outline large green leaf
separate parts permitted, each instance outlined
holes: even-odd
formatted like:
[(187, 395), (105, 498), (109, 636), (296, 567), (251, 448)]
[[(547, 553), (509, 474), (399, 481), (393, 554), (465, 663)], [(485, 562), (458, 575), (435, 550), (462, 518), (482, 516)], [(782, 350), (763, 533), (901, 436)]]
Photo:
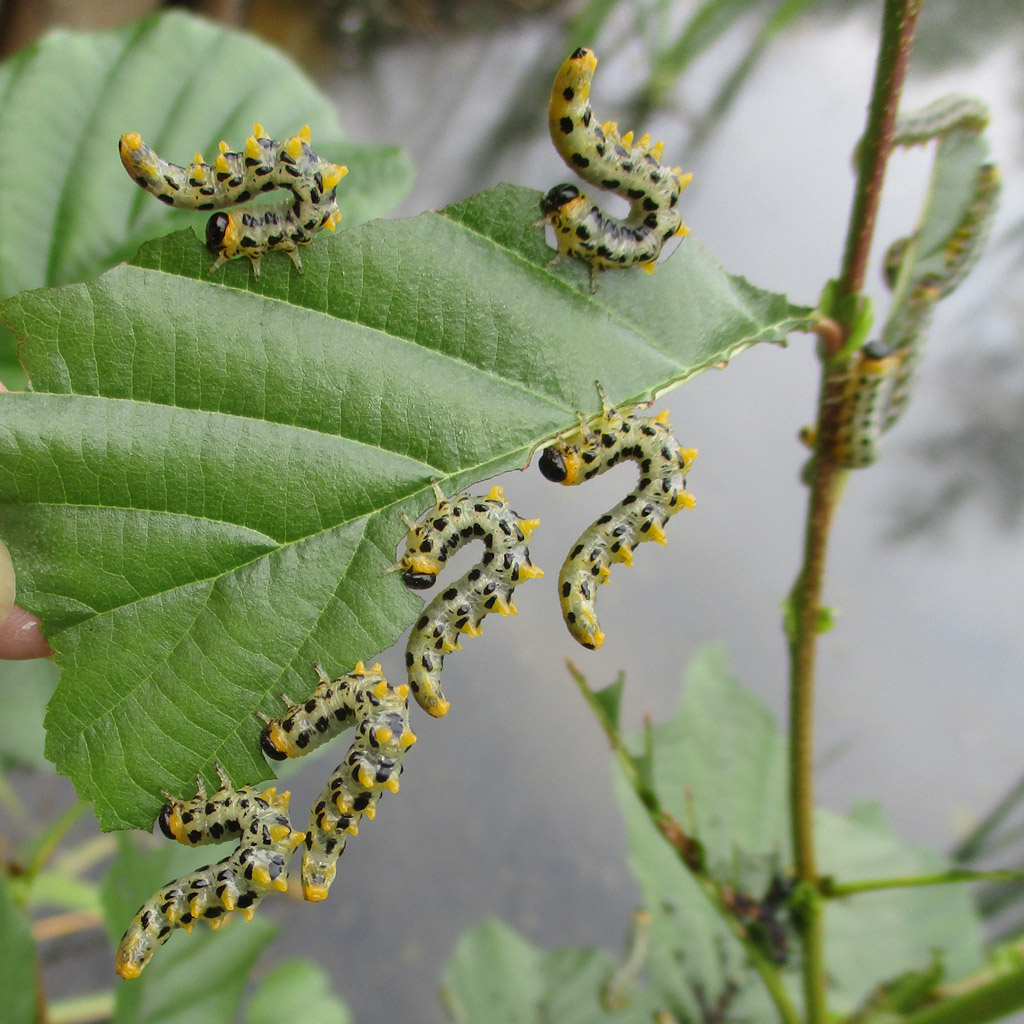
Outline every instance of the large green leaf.
[(277, 964), (262, 980), (246, 1009), (246, 1024), (280, 1024), (285, 1007), (301, 1007), (302, 1024), (351, 1024), (351, 1016), (346, 1006), (331, 990), (329, 977), (320, 965), (304, 960), (289, 960)]
[(212, 259), (187, 231), (144, 246), (136, 266), (119, 266), (92, 283), (23, 294), (0, 305), (0, 316), (19, 338), (34, 393), (0, 395), (0, 527), (18, 571), (19, 600), (40, 616), (64, 674), (48, 713), (48, 754), (95, 806), (104, 827), (145, 826), (158, 810), (160, 789), (191, 790), (191, 775), (219, 760), (238, 783), (265, 777), (256, 710), (279, 710), (278, 692), (306, 693), (314, 657), (335, 669), (368, 660), (395, 641), (421, 605), (393, 575), (382, 578), (403, 530), (397, 513), (420, 514), (429, 503), (431, 477), (448, 491), (525, 463), (540, 442), (574, 423), (577, 409), (596, 411), (595, 378), (619, 402), (667, 389), (761, 340), (779, 341), (809, 313), (724, 272), (692, 236), (652, 278), (638, 271), (605, 274), (591, 296), (587, 268), (570, 261), (547, 269), (550, 251), (536, 222), (538, 193), (505, 185), (442, 211), (402, 221), (372, 222), (312, 245), (301, 277), (282, 254), (271, 254), (259, 283), (244, 260), (206, 277)]
[(643, 992), (636, 988), (620, 996), (621, 1002), (612, 1007), (603, 1005), (601, 993), (615, 974), (617, 963), (606, 950), (565, 948), (550, 953), (538, 948), (499, 920), (489, 919), (462, 935), (442, 977), (442, 996), (455, 1021), (470, 1024), (640, 1024), (652, 1020), (652, 1008)]

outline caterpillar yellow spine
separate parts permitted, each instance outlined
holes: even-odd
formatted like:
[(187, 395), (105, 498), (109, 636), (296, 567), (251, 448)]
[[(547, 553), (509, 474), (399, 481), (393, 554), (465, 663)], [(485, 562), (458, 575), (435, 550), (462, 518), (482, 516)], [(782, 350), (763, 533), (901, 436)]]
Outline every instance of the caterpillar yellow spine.
[(258, 280), (262, 254), (273, 249), (287, 252), (301, 273), (302, 266), (297, 247), (309, 243), (323, 227), (333, 231), (342, 217), (336, 202), (336, 188), (348, 169), (322, 159), (312, 150), (309, 126), (304, 126), (298, 134), (280, 142), (270, 139), (261, 125), (256, 123), (243, 151), (233, 153), (222, 140), (214, 164), (207, 164), (198, 152), (188, 168), (168, 162), (146, 145), (137, 131), (123, 134), (118, 145), (121, 159), (131, 178), (170, 207), (199, 210), (223, 210), (246, 202), (253, 196), (278, 189), (290, 190), (292, 198), (273, 205), (215, 214), (207, 221), (206, 246), (217, 258), (210, 273), (235, 256), (248, 255)]
[(420, 525), (408, 520), (404, 553), (396, 566), (406, 586), (412, 589), (430, 589), (448, 558), (470, 541), (481, 540), (486, 548), (479, 563), (432, 601), (413, 628), (406, 648), (406, 662), (412, 694), (424, 710), (436, 718), (446, 715), (450, 706), (441, 689), (440, 681), (445, 655), (459, 648), (459, 635), (480, 636), (482, 620), (494, 610), (504, 616), (517, 613), (511, 595), (520, 582), (542, 576), (544, 572), (532, 563), (527, 544), (540, 520), (522, 518), (510, 507), (500, 486), (493, 487), (486, 497), (476, 497), (464, 492), (447, 499), (435, 482), (434, 489), (437, 500)]
[(205, 920), (215, 929), (220, 927), (227, 913), (238, 912), (249, 922), (267, 892), (287, 890), (287, 862), (305, 834), (292, 830), (287, 813), (289, 794), (270, 788), (261, 793), (254, 787), (235, 789), (221, 767), (216, 765), (222, 787), (208, 798), (201, 780), (197, 776), (197, 796), (189, 800), (170, 799), (158, 819), (163, 834), (186, 845), (200, 845), (238, 839), (238, 845), (231, 855), (214, 865), (204, 866), (166, 885), (141, 907), (120, 941), (114, 965), (121, 978), (138, 978), (158, 947), (178, 928), (191, 932), (196, 921)]
[(302, 884), (305, 900), (317, 902), (326, 899), (336, 875), (338, 857), (343, 853), (349, 836), (358, 834), (358, 822), (363, 815), (372, 820), (382, 791), (397, 792), (405, 753), (417, 740), (409, 725), (409, 685), (390, 686), (377, 663), (369, 670), (359, 661), (352, 672), (333, 679), (316, 663), (319, 685), (304, 702), (290, 702), (284, 717), (268, 721), (261, 740), (264, 752), (274, 760), (299, 757), (324, 744), (349, 727), (355, 727), (354, 739), (345, 757), (332, 774), (311, 810), (302, 863)]
[(686, 475), (697, 456), (697, 449), (681, 447), (672, 432), (666, 411), (652, 417), (640, 416), (633, 407), (612, 407), (598, 384), (603, 412), (591, 421), (581, 418), (580, 426), (545, 449), (538, 463), (544, 477), (567, 486), (579, 484), (603, 473), (625, 459), (638, 462), (641, 475), (636, 487), (619, 503), (589, 526), (572, 546), (559, 574), (559, 592), (563, 618), (572, 636), (585, 648), (598, 649), (605, 640), (596, 612), (596, 586), (609, 582), (610, 566), (619, 561), (631, 566), (634, 546), (647, 540), (666, 544), (665, 523), (680, 510), (695, 506), (695, 498), (685, 489)]
[(640, 266), (652, 273), (666, 239), (689, 232), (676, 208), (680, 195), (693, 176), (676, 167), (662, 166), (663, 142), (652, 145), (648, 134), (635, 141), (632, 131), (620, 136), (615, 122), (598, 123), (590, 106), (590, 91), (597, 60), (591, 49), (579, 48), (565, 61), (555, 78), (549, 106), (549, 130), (553, 143), (567, 165), (588, 183), (623, 196), (630, 204), (629, 214), (622, 220), (605, 215), (575, 185), (563, 183), (551, 189), (541, 201), (541, 211), (555, 231), (559, 257), (576, 257), (586, 260), (592, 267), (592, 280), (599, 270)]

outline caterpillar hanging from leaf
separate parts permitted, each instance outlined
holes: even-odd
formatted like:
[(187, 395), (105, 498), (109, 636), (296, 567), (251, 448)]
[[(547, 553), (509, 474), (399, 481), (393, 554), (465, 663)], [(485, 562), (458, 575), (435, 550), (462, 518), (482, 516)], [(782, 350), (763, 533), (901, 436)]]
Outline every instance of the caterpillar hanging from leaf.
[[(954, 291), (977, 262), (994, 219), (1002, 181), (998, 166), (978, 161), (973, 184), (956, 221), (930, 252), (918, 253), (918, 245), (927, 224), (922, 224), (913, 236), (896, 240), (888, 249), (883, 264), (883, 277), (894, 294), (892, 309), (878, 341), (871, 342), (829, 373), (830, 381), (838, 387), (838, 427), (831, 455), (838, 466), (848, 469), (871, 465), (878, 457), (880, 436), (896, 424), (908, 405), (929, 328), (937, 303)], [(935, 174), (939, 174), (946, 139), (955, 147), (957, 136), (968, 138), (981, 132), (988, 124), (988, 110), (980, 101), (968, 97), (952, 96), (936, 101), (921, 111), (899, 118), (893, 144), (910, 147), (938, 138), (940, 145)], [(816, 444), (814, 428), (805, 428), (800, 435), (812, 448)]]
[(486, 548), (479, 563), (433, 600), (413, 627), (406, 649), (406, 663), (411, 691), (422, 708), (436, 718), (446, 715), (450, 706), (441, 689), (440, 680), (445, 655), (459, 648), (459, 635), (480, 636), (482, 619), (495, 610), (503, 615), (514, 614), (513, 591), (523, 581), (544, 575), (531, 561), (527, 543), (540, 520), (520, 518), (510, 507), (500, 486), (493, 486), (486, 497), (476, 497), (464, 492), (447, 499), (435, 482), (436, 505), (427, 511), (421, 525), (409, 520), (404, 553), (394, 569), (401, 572), (404, 584), (411, 589), (430, 589), (448, 559), (469, 542), (480, 539)]
[(580, 426), (545, 449), (538, 465), (545, 478), (570, 487), (602, 474), (623, 460), (637, 461), (641, 476), (635, 488), (619, 503), (589, 526), (573, 545), (561, 569), (558, 586), (563, 617), (571, 634), (584, 648), (599, 649), (605, 638), (596, 614), (596, 586), (608, 582), (611, 565), (619, 561), (632, 566), (633, 548), (646, 540), (666, 544), (664, 527), (669, 518), (684, 508), (693, 508), (696, 500), (685, 488), (686, 474), (697, 456), (697, 449), (681, 447), (673, 434), (665, 411), (653, 417), (642, 416), (632, 407), (612, 407), (608, 402), (601, 385), (597, 385), (603, 411), (590, 422), (580, 416)]
[(374, 819), (379, 795), (385, 790), (397, 793), (404, 754), (417, 740), (409, 726), (408, 685), (390, 686), (377, 663), (369, 670), (359, 661), (352, 672), (332, 680), (317, 663), (315, 667), (320, 683), (306, 701), (294, 702), (284, 696), (289, 708), (283, 717), (268, 721), (261, 738), (264, 752), (274, 760), (299, 757), (321, 746), (352, 725), (356, 729), (352, 745), (314, 803), (307, 830), (302, 865), (302, 885), (305, 898), (311, 901), (325, 900), (336, 874), (337, 861), (345, 849), (348, 836), (358, 834), (358, 821), (363, 816)]
[(287, 862), (305, 834), (292, 830), (287, 813), (289, 794), (272, 788), (260, 793), (254, 786), (235, 789), (218, 763), (219, 790), (207, 798), (201, 778), (197, 776), (197, 796), (185, 802), (171, 797), (159, 816), (159, 825), (166, 836), (191, 846), (234, 840), (239, 842), (232, 854), (214, 865), (202, 867), (166, 885), (141, 907), (119, 943), (115, 962), (116, 972), (126, 979), (138, 977), (156, 950), (178, 927), (190, 933), (196, 921), (205, 919), (214, 929), (221, 927), (225, 914), (236, 911), (250, 922), (257, 906), (268, 891), (287, 891)]
[(348, 169), (322, 159), (312, 150), (309, 126), (304, 126), (299, 134), (280, 142), (272, 140), (257, 122), (243, 152), (230, 152), (225, 141), (219, 143), (219, 153), (213, 165), (206, 164), (198, 151), (188, 168), (167, 162), (146, 145), (138, 132), (128, 132), (120, 138), (119, 151), (123, 165), (136, 182), (167, 205), (183, 209), (220, 211), (245, 202), (260, 193), (286, 188), (293, 196), (276, 204), (213, 214), (206, 225), (206, 247), (216, 258), (210, 273), (235, 256), (249, 256), (256, 279), (260, 277), (260, 259), (268, 250), (286, 251), (301, 274), (302, 265), (297, 246), (309, 243), (322, 228), (333, 230), (342, 217), (336, 202), (336, 187)]
[(604, 214), (574, 185), (565, 183), (553, 187), (539, 203), (545, 220), (554, 227), (559, 258), (578, 257), (590, 263), (592, 289), (599, 270), (640, 266), (652, 273), (666, 239), (689, 232), (676, 209), (680, 195), (693, 176), (661, 164), (663, 142), (652, 145), (648, 134), (634, 142), (632, 131), (621, 137), (614, 122), (597, 123), (588, 100), (597, 59), (591, 50), (579, 47), (564, 63), (555, 78), (549, 106), (549, 129), (553, 143), (568, 166), (592, 186), (617, 193), (630, 202), (628, 216), (620, 220)]

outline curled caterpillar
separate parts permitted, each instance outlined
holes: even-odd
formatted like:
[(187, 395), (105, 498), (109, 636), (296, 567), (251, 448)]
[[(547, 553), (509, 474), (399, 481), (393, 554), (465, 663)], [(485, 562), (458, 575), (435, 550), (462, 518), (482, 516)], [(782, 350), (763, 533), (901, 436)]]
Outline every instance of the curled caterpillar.
[(269, 890), (287, 890), (286, 864), (305, 834), (292, 830), (287, 813), (289, 793), (270, 788), (261, 794), (253, 786), (235, 790), (221, 766), (216, 766), (222, 787), (208, 798), (197, 775), (197, 797), (186, 801), (171, 798), (158, 819), (163, 834), (184, 844), (193, 846), (238, 839), (238, 846), (231, 855), (212, 866), (204, 866), (168, 884), (141, 907), (121, 940), (114, 963), (118, 974), (127, 979), (138, 977), (155, 952), (177, 927), (191, 932), (196, 920), (207, 920), (214, 929), (219, 928), (227, 912), (237, 911), (250, 922), (257, 906)]
[(693, 176), (662, 165), (663, 142), (651, 145), (649, 134), (634, 142), (632, 131), (620, 137), (615, 122), (597, 123), (588, 99), (597, 59), (591, 50), (580, 47), (565, 61), (554, 80), (549, 109), (549, 129), (553, 143), (568, 166), (591, 185), (623, 195), (630, 203), (630, 212), (622, 221), (606, 215), (572, 184), (558, 184), (547, 193), (539, 204), (545, 220), (554, 227), (559, 257), (580, 257), (591, 264), (592, 278), (602, 269), (642, 266), (652, 273), (665, 240), (688, 232), (676, 208), (681, 193)]
[(559, 592), (563, 617), (570, 632), (580, 644), (592, 650), (600, 647), (605, 639), (595, 611), (596, 585), (609, 582), (610, 565), (619, 561), (631, 566), (634, 546), (647, 540), (665, 544), (664, 524), (682, 508), (693, 508), (696, 499), (685, 489), (685, 477), (697, 454), (696, 448), (681, 448), (671, 431), (666, 411), (652, 417), (639, 416), (632, 407), (611, 407), (598, 384), (603, 412), (589, 422), (582, 417), (579, 427), (544, 450), (538, 464), (545, 478), (567, 486), (581, 483), (607, 471), (625, 458), (638, 462), (640, 469), (639, 483), (620, 503), (589, 526), (572, 546), (559, 574)]
[(292, 198), (273, 205), (212, 215), (206, 225), (206, 246), (217, 258), (209, 273), (241, 254), (249, 257), (258, 280), (262, 254), (276, 248), (288, 253), (299, 272), (303, 272), (297, 245), (308, 244), (322, 227), (333, 231), (342, 216), (336, 204), (336, 187), (348, 169), (322, 159), (311, 149), (309, 126), (304, 126), (299, 134), (281, 142), (272, 140), (257, 122), (243, 152), (230, 152), (225, 141), (219, 142), (220, 151), (213, 165), (206, 164), (198, 152), (188, 168), (167, 162), (146, 145), (137, 131), (124, 134), (118, 142), (121, 160), (132, 179), (167, 205), (183, 209), (218, 210), (244, 203), (257, 194), (278, 189), (290, 190)]
[(493, 486), (486, 497), (476, 497), (464, 492), (447, 499), (435, 482), (436, 505), (428, 510), (422, 525), (409, 520), (404, 553), (395, 567), (409, 589), (430, 589), (448, 558), (470, 541), (481, 540), (486, 549), (479, 563), (431, 602), (413, 628), (405, 651), (409, 682), (415, 699), (427, 713), (440, 718), (447, 714), (450, 706), (439, 685), (445, 654), (459, 648), (458, 635), (480, 636), (482, 619), (493, 610), (505, 616), (517, 612), (511, 598), (516, 585), (526, 580), (544, 575), (531, 561), (527, 543), (540, 520), (520, 518), (510, 507), (500, 486)]
[(974, 97), (952, 94), (940, 98), (919, 110), (900, 114), (895, 125), (893, 144), (903, 147), (925, 144), (958, 129), (976, 134), (981, 132), (988, 126), (990, 115), (986, 104)]
[(385, 790), (397, 793), (404, 754), (417, 740), (409, 727), (408, 706), (409, 687), (405, 684), (393, 688), (383, 676), (379, 663), (368, 670), (360, 661), (351, 673), (332, 680), (317, 663), (314, 667), (320, 682), (310, 697), (298, 703), (286, 699), (290, 708), (280, 719), (268, 720), (261, 739), (264, 752), (273, 760), (300, 757), (323, 744), (351, 725), (356, 728), (352, 745), (316, 800), (311, 813), (302, 862), (302, 886), (306, 901), (325, 900), (335, 877), (337, 861), (345, 849), (348, 836), (358, 834), (357, 824), (362, 814), (373, 820), (379, 795)]
[[(991, 163), (978, 168), (972, 198), (943, 246), (937, 271), (930, 270), (908, 283), (904, 298), (891, 315), (882, 332), (881, 343), (900, 355), (898, 372), (887, 402), (888, 407), (882, 428), (887, 431), (899, 420), (908, 404), (930, 324), (937, 303), (955, 290), (975, 265), (984, 247), (996, 212), (1001, 185), (999, 168)], [(883, 272), (890, 287), (898, 286), (899, 268), (910, 242), (901, 238), (891, 246), (886, 256)]]

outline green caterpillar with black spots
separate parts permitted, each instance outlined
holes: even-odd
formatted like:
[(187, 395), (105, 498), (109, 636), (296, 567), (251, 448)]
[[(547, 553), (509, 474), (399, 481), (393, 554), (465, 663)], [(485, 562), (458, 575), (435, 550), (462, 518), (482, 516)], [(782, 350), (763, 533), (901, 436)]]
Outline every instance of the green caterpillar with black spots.
[(115, 970), (124, 979), (138, 978), (158, 947), (178, 928), (191, 932), (196, 921), (204, 920), (216, 929), (222, 926), (226, 913), (237, 912), (250, 922), (258, 905), (269, 891), (287, 891), (287, 861), (306, 835), (292, 830), (287, 812), (290, 793), (270, 788), (261, 793), (254, 786), (235, 789), (219, 764), (215, 766), (222, 786), (208, 798), (201, 779), (197, 775), (197, 796), (185, 801), (170, 797), (158, 819), (163, 834), (185, 845), (196, 846), (236, 839), (239, 843), (233, 853), (216, 864), (200, 868), (169, 883), (143, 904), (123, 936), (116, 953)]
[(480, 539), (486, 548), (479, 563), (433, 600), (414, 625), (405, 651), (408, 677), (414, 698), (427, 713), (438, 718), (446, 716), (450, 706), (442, 691), (440, 681), (445, 655), (459, 648), (459, 635), (480, 636), (482, 620), (494, 610), (504, 616), (517, 613), (512, 599), (513, 591), (523, 581), (543, 576), (543, 571), (532, 563), (527, 543), (540, 520), (522, 518), (511, 509), (500, 486), (494, 486), (484, 498), (462, 493), (447, 499), (435, 482), (436, 505), (427, 511), (421, 525), (409, 520), (404, 553), (392, 570), (401, 572), (404, 584), (411, 589), (431, 588), (449, 558), (469, 542)]
[(242, 152), (231, 152), (222, 140), (214, 165), (206, 164), (198, 151), (188, 168), (168, 162), (146, 145), (137, 131), (123, 134), (118, 149), (124, 167), (138, 185), (172, 207), (195, 210), (221, 210), (244, 203), (257, 194), (282, 188), (291, 192), (293, 197), (276, 204), (213, 214), (206, 224), (206, 248), (217, 257), (209, 273), (235, 257), (249, 256), (256, 280), (260, 275), (260, 260), (267, 251), (278, 250), (288, 253), (300, 274), (303, 268), (297, 247), (310, 243), (321, 229), (333, 230), (342, 218), (336, 202), (336, 189), (348, 168), (322, 159), (312, 150), (310, 128), (304, 125), (299, 133), (281, 142), (271, 139), (257, 122)]
[(337, 860), (344, 851), (349, 836), (357, 835), (360, 817), (375, 818), (377, 800), (383, 791), (397, 792), (405, 753), (417, 740), (409, 725), (409, 685), (392, 686), (382, 675), (379, 663), (368, 669), (359, 661), (352, 672), (333, 679), (317, 664), (313, 665), (320, 682), (309, 698), (297, 703), (284, 696), (289, 708), (279, 719), (269, 719), (261, 737), (264, 753), (273, 760), (300, 757), (321, 746), (349, 727), (354, 727), (354, 739), (343, 761), (338, 765), (313, 805), (305, 840), (301, 874), (304, 898), (315, 903), (326, 899), (336, 874)]
[(605, 214), (573, 184), (564, 183), (553, 187), (539, 203), (545, 220), (554, 227), (559, 257), (577, 257), (591, 264), (592, 286), (598, 271), (639, 266), (652, 273), (666, 240), (689, 233), (677, 209), (678, 199), (693, 175), (661, 164), (664, 143), (652, 144), (648, 134), (635, 141), (632, 131), (620, 137), (615, 122), (598, 123), (588, 101), (597, 60), (591, 49), (579, 48), (564, 62), (554, 80), (549, 107), (549, 129), (553, 143), (567, 165), (590, 185), (621, 195), (631, 203), (628, 215), (621, 220)]
[(560, 571), (558, 587), (563, 617), (570, 634), (587, 649), (598, 649), (605, 640), (596, 612), (596, 587), (609, 581), (611, 564), (621, 562), (631, 566), (635, 545), (648, 541), (666, 544), (664, 528), (669, 518), (684, 508), (693, 508), (697, 500), (685, 489), (686, 475), (697, 456), (696, 448), (682, 448), (674, 436), (665, 410), (653, 417), (641, 416), (632, 406), (616, 407), (609, 405), (602, 388), (598, 385), (603, 411), (589, 422), (581, 415), (579, 428), (546, 447), (539, 460), (539, 469), (547, 479), (570, 487), (598, 476), (624, 460), (637, 461), (641, 476), (635, 488), (618, 504), (591, 524), (574, 543)]

